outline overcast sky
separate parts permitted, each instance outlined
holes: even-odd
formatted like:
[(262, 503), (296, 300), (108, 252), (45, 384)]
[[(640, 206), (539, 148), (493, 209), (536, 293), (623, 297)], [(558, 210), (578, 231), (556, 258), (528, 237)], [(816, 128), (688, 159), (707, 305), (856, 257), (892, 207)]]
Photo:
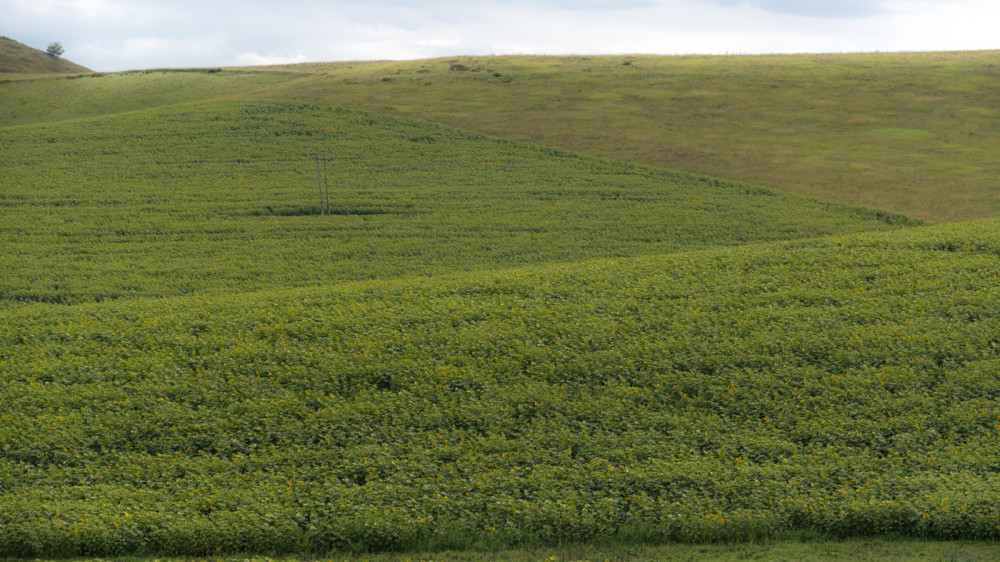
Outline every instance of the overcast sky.
[(99, 71), (172, 67), (199, 67), (317, 61), (425, 58), (460, 55), (518, 54), (698, 54), (1000, 49), (1000, 0), (372, 0), (0, 0), (0, 34), (42, 50), (57, 40), (65, 49), (65, 58)]

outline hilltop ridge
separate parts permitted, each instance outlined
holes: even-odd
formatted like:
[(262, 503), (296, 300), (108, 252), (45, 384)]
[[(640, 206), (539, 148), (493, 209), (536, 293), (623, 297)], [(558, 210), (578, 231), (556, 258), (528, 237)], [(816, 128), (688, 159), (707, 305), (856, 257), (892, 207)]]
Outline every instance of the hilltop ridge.
[(60, 57), (53, 56), (4, 36), (0, 36), (0, 73), (37, 74), (62, 74), (92, 72), (90, 69)]

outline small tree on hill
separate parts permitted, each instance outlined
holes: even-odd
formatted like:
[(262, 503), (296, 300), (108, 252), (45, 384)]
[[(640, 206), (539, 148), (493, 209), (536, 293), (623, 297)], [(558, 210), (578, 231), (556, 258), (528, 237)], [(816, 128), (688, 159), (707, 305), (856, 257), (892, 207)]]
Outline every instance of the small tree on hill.
[(62, 45), (58, 42), (52, 42), (48, 47), (46, 51), (48, 55), (56, 57), (61, 56), (64, 52)]

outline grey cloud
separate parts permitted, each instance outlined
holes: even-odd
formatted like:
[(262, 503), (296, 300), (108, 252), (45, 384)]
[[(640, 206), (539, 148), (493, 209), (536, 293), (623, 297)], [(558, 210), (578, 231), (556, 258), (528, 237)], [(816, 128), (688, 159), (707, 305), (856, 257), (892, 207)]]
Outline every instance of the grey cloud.
[(736, 6), (748, 6), (774, 13), (809, 17), (846, 19), (861, 18), (883, 12), (883, 2), (879, 0), (713, 0), (716, 4), (729, 7)]
[(547, 0), (549, 1), (534, 2), (526, 1), (518, 3), (526, 5), (545, 7), (550, 9), (561, 10), (584, 11), (612, 11), (638, 9), (656, 7), (658, 3), (648, 0), (563, 0)]
[[(508, 0), (501, 4), (494, 0), (380, 0), (367, 5), (374, 6), (431, 9), (446, 6), (461, 6), (470, 8), (485, 7), (496, 7), (500, 5), (529, 7), (536, 9), (575, 11), (615, 11), (654, 7), (659, 4), (653, 0)], [(353, 2), (330, 2), (325, 5), (357, 5)]]

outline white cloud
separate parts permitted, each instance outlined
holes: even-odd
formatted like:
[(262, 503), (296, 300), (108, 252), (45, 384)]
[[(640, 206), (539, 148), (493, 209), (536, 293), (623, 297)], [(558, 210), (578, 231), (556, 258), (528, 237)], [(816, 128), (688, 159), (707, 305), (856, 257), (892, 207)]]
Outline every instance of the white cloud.
[(996, 32), (996, 25), (1000, 20), (1000, 4), (991, 0), (924, 1), (896, 0), (886, 4), (892, 16), (885, 18), (883, 29), (891, 46), (885, 50), (971, 50), (1000, 48), (1000, 40)]
[(235, 66), (262, 66), (271, 65), (292, 64), (306, 62), (310, 62), (310, 59), (301, 53), (291, 56), (262, 55), (255, 52), (247, 52), (234, 56)]
[(133, 68), (242, 65), (331, 60), (416, 58), (455, 55), (526, 53), (554, 54), (569, 53), (734, 53), (905, 50), (939, 50), (1000, 47), (992, 28), (1000, 18), (1000, 4), (990, 0), (413, 0), (241, 0), (0, 0), (0, 33), (39, 48), (58, 40), (66, 47), (66, 58), (100, 71)]

